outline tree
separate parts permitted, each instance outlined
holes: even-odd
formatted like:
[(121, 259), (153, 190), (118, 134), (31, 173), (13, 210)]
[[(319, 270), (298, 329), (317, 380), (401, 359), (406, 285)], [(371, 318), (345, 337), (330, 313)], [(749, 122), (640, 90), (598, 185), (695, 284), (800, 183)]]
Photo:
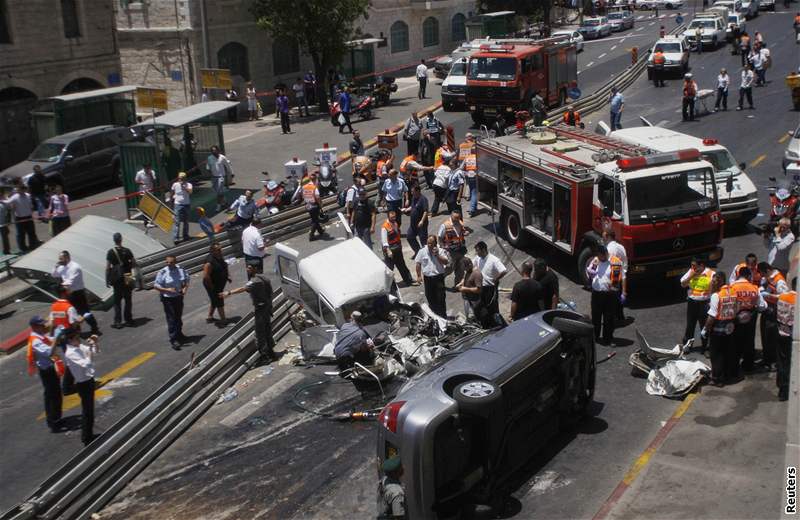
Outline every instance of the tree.
[(357, 33), (355, 22), (362, 16), (367, 19), (369, 0), (254, 0), (250, 9), (259, 27), (269, 32), (273, 39), (285, 39), (296, 42), (311, 57), (317, 79), (317, 97), (321, 111), (327, 111), (325, 103), (328, 95), (323, 88), (326, 70), (340, 64), (348, 49), (346, 42), (352, 40)]

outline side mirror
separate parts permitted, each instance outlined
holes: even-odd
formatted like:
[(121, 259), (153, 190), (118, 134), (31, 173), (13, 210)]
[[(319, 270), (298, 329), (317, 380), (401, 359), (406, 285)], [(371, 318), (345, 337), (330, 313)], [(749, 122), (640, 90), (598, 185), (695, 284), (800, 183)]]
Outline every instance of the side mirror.
[(741, 162), (739, 165), (739, 167), (741, 170), (745, 170), (746, 166), (746, 164), (745, 162)]

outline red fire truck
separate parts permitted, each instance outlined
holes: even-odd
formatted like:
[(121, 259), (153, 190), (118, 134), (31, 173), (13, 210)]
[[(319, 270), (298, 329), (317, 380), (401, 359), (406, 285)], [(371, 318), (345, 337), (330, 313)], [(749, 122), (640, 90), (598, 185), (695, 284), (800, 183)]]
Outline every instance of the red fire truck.
[(567, 90), (577, 85), (577, 68), (576, 45), (569, 42), (565, 35), (542, 40), (524, 39), (501, 39), (484, 45), (470, 56), (467, 69), (466, 102), (474, 122), (479, 124), (501, 112), (509, 120), (517, 109), (530, 109), (530, 100), (538, 89), (547, 106), (561, 106), (567, 98)]
[(720, 212), (713, 165), (703, 159), (697, 149), (680, 150), (672, 153), (656, 153), (649, 149), (570, 127), (557, 126), (544, 132), (529, 134), (527, 138), (517, 134), (481, 139), (477, 142), (479, 195), (482, 203), (498, 210), (501, 230), (513, 246), (522, 247), (531, 240), (575, 257), (579, 278), (586, 282), (585, 268), (593, 256), (593, 247), (600, 243), (603, 229), (612, 229), (628, 253), (628, 276), (654, 275), (671, 277), (684, 274), (692, 256), (699, 256), (714, 264), (722, 258), (723, 250), (721, 246), (723, 223)]

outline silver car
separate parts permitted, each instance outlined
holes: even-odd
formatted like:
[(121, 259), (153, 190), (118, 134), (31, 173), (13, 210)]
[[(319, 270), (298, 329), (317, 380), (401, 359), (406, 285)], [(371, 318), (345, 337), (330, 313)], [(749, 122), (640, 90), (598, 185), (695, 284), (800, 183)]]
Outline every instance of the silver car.
[(504, 329), (482, 332), (466, 338), (456, 347), (409, 380), (380, 414), (377, 447), (379, 461), (399, 455), (403, 464), (408, 518), (431, 519), (454, 517), (467, 506), (480, 504), (499, 508), (510, 491), (510, 480), (552, 436), (581, 417), (593, 399), (595, 380), (595, 350), (592, 327), (581, 314), (569, 311), (554, 310), (541, 312), (514, 322)]

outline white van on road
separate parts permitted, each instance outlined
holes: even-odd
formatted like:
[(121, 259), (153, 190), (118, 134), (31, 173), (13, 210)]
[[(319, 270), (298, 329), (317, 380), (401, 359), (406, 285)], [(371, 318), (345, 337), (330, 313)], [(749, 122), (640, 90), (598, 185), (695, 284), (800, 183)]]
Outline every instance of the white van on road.
[[(758, 196), (756, 187), (744, 171), (744, 163), (738, 164), (730, 152), (715, 139), (703, 139), (664, 128), (653, 126), (642, 126), (614, 131), (610, 135), (625, 142), (649, 148), (661, 154), (689, 148), (694, 148), (700, 151), (704, 159), (714, 165), (721, 212), (725, 220), (746, 223), (758, 215)], [(646, 125), (650, 123), (641, 118)]]

